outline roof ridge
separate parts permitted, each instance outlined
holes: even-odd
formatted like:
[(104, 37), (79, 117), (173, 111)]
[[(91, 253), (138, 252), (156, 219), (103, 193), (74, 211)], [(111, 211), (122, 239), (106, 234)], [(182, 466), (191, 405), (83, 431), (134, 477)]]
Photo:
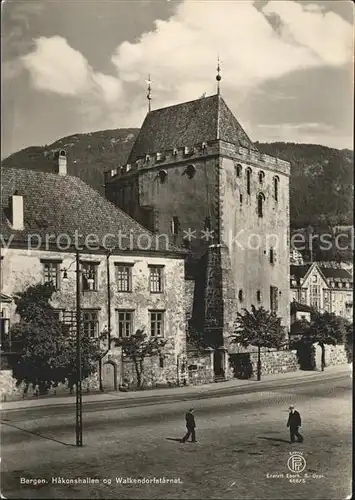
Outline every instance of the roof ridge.
[(209, 96), (203, 97), (199, 97), (199, 98), (174, 104), (154, 109), (147, 113), (146, 117), (149, 115), (153, 114), (155, 112), (160, 111), (164, 109), (171, 108), (179, 106), (182, 106), (186, 104), (190, 104), (196, 102), (200, 100), (206, 100), (211, 99), (215, 97), (218, 97), (218, 94), (214, 94)]

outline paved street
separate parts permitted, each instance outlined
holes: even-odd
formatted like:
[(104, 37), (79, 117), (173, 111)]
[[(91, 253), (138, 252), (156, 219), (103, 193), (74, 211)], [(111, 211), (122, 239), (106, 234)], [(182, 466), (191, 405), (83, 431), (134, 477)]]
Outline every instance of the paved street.
[[(2, 434), (2, 493), (7, 498), (167, 498), (171, 499), (198, 498), (338, 499), (347, 497), (350, 493), (351, 461), (351, 379), (347, 375), (326, 380), (291, 382), (287, 385), (276, 385), (264, 391), (185, 401), (179, 401), (124, 408), (110, 408), (105, 411), (92, 408), (84, 413), (84, 448), (78, 450), (74, 445), (75, 408), (63, 407), (57, 414), (48, 407), (21, 410), (3, 413)], [(303, 420), (301, 431), (305, 437), (305, 443), (290, 445), (286, 425), (289, 403), (294, 403), (301, 413)], [(184, 412), (192, 405), (195, 409), (198, 443), (180, 444), (177, 440), (184, 432)], [(291, 473), (287, 467), (290, 451), (302, 452), (307, 466), (299, 477), (287, 478)], [(153, 480), (174, 479), (176, 483), (120, 484), (121, 478)], [(76, 479), (89, 480), (94, 484), (60, 484), (60, 480)]]

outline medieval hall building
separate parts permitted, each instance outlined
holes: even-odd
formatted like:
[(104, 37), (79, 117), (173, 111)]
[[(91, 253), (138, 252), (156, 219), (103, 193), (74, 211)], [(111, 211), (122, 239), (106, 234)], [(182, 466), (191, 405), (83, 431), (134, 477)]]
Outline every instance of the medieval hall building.
[[(172, 245), (185, 246), (190, 252), (185, 265), (187, 314), (190, 325), (203, 333), (211, 346), (226, 351), (230, 349), (228, 340), (233, 330), (236, 312), (253, 305), (277, 312), (288, 331), (290, 318), (289, 307), (290, 290), (289, 263), (289, 195), (290, 163), (259, 152), (228, 107), (218, 90), (216, 95), (148, 112), (134, 144), (126, 165), (107, 172), (105, 186), (107, 198), (152, 232), (168, 235)], [(215, 357), (216, 372), (226, 361), (226, 356)]]

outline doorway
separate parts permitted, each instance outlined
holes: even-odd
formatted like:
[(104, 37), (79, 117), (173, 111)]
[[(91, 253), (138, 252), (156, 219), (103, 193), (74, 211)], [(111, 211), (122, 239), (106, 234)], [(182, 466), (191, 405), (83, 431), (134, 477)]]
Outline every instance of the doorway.
[(114, 362), (110, 361), (107, 361), (109, 362), (104, 363), (102, 371), (103, 388), (107, 391), (117, 391), (117, 366)]

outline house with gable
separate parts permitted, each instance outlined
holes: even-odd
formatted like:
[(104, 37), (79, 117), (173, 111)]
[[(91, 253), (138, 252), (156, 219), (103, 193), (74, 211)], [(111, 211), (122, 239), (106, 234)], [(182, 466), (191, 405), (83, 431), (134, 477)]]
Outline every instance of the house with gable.
[(307, 305), (321, 311), (331, 312), (352, 322), (353, 312), (353, 276), (348, 270), (338, 266), (327, 266), (323, 263), (315, 263), (300, 265), (290, 265), (290, 279), (291, 301)]
[[(186, 350), (184, 259), (187, 251), (152, 233), (78, 178), (67, 175), (65, 158), (63, 154), (59, 157), (58, 174), (3, 167), (2, 172), (1, 224), (2, 239), (1, 256), (1, 325), (2, 369), (0, 373), (3, 392), (14, 390), (14, 384), (5, 361), (14, 350), (9, 334), (11, 325), (18, 320), (13, 296), (32, 284), (51, 282), (57, 287), (52, 302), (60, 320), (75, 327), (76, 296), (76, 280), (75, 263), (78, 250), (80, 263), (80, 287), (83, 331), (87, 335), (96, 336), (105, 329), (109, 329), (111, 339), (127, 337), (142, 327), (148, 335), (167, 339), (162, 362), (152, 366), (146, 385), (177, 381), (179, 360)], [(116, 389), (125, 377), (133, 376), (131, 372), (124, 374), (121, 348), (116, 348), (113, 342), (107, 345), (106, 355), (102, 362), (101, 378), (105, 389)]]

